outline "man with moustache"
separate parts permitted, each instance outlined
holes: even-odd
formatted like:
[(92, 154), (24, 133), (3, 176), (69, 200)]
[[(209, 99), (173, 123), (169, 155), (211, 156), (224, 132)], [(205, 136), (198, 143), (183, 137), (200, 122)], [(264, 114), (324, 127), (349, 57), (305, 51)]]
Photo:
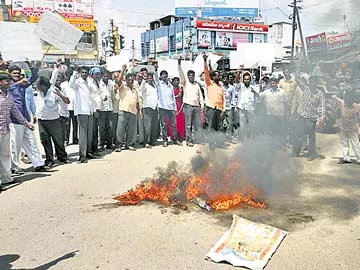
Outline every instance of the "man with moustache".
[(74, 90), (75, 94), (74, 105), (74, 112), (77, 117), (78, 122), (79, 126), (79, 161), (82, 163), (87, 163), (89, 159), (97, 159), (92, 153), (93, 127), (94, 119), (94, 114), (96, 111), (96, 107), (95, 103), (93, 99), (93, 93), (94, 89), (92, 79), (89, 78), (89, 69), (85, 66), (80, 68), (80, 76), (75, 70), (70, 80), (70, 87)]
[(251, 80), (251, 75), (248, 71), (243, 74), (243, 82), (239, 86), (239, 94), (237, 104), (235, 110), (239, 115), (240, 126), (239, 131), (239, 136), (241, 140), (245, 141), (253, 138), (254, 134), (254, 128), (255, 108), (254, 104), (255, 100), (255, 94), (257, 93), (254, 86), (251, 84), (252, 78)]
[(140, 91), (143, 99), (143, 114), (144, 130), (145, 148), (150, 148), (156, 144), (157, 130), (157, 123), (158, 113), (157, 109), (158, 105), (158, 95), (156, 87), (154, 82), (153, 75), (147, 73), (147, 77), (146, 80), (142, 80), (140, 87)]

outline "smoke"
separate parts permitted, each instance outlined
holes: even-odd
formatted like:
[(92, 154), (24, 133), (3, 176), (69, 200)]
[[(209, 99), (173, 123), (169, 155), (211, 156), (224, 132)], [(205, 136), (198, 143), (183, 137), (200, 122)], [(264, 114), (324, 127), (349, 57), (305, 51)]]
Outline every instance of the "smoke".
[[(249, 186), (253, 186), (262, 191), (261, 195), (267, 198), (284, 195), (293, 195), (297, 194), (299, 165), (290, 156), (285, 150), (280, 148), (273, 138), (268, 136), (259, 136), (254, 139), (245, 143), (237, 148), (230, 155), (228, 151), (210, 151), (204, 156), (198, 156), (193, 158), (191, 162), (192, 171), (197, 174), (203, 174), (205, 170), (209, 170), (209, 164), (212, 169), (211, 178), (216, 180), (211, 182), (211, 186), (208, 187), (209, 195), (221, 193), (229, 194), (241, 192)], [(233, 169), (232, 164), (239, 164), (239, 167)]]
[[(333, 1), (321, 2), (318, 7), (315, 3), (312, 8), (310, 3), (310, 11), (314, 16), (318, 11), (317, 16), (312, 17), (315, 19), (315, 23), (325, 27), (329, 29), (329, 31), (335, 30), (336, 31), (343, 32), (346, 30), (354, 31), (352, 30), (358, 30), (360, 26), (360, 20), (358, 16), (360, 11), (360, 1), (356, 0), (331, 0)], [(321, 7), (321, 13), (319, 13), (319, 7)]]

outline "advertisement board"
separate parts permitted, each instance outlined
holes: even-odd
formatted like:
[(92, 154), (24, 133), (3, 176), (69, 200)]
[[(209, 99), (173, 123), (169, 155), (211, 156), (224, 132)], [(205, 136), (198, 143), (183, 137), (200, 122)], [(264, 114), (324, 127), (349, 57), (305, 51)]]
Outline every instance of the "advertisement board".
[(46, 11), (53, 12), (57, 12), (63, 16), (65, 20), (81, 30), (86, 31), (91, 31), (95, 30), (94, 17), (94, 12), (93, 8), (94, 4), (94, 0), (12, 0), (12, 15), (16, 17), (23, 14), (29, 17), (30, 22), (34, 23), (38, 23), (42, 14)]
[(238, 43), (249, 43), (249, 34), (247, 33), (233, 33), (232, 36), (233, 43), (232, 47), (235, 48), (236, 48)]
[(306, 37), (307, 52), (310, 54), (318, 53), (323, 52), (327, 52), (327, 44), (326, 33), (325, 32), (315, 35)]
[(192, 17), (196, 16), (203, 17), (235, 17), (258, 18), (259, 15), (260, 0), (175, 0), (175, 15), (182, 17)]
[(199, 31), (198, 32), (198, 47), (201, 48), (207, 48), (211, 47), (211, 31), (203, 30)]
[(353, 35), (350, 31), (349, 33), (343, 33), (327, 36), (327, 40), (328, 50), (330, 52), (347, 48), (352, 47), (353, 43)]
[(233, 33), (227, 32), (216, 32), (216, 47), (219, 48), (233, 48)]
[(269, 27), (268, 25), (260, 24), (252, 24), (233, 22), (214, 21), (210, 20), (197, 20), (196, 25), (197, 29), (212, 30), (217, 31), (215, 30), (224, 31), (236, 32), (257, 33), (265, 33), (269, 32)]
[(168, 37), (161, 37), (156, 39), (156, 50), (157, 54), (159, 52), (165, 52), (169, 50), (168, 39)]

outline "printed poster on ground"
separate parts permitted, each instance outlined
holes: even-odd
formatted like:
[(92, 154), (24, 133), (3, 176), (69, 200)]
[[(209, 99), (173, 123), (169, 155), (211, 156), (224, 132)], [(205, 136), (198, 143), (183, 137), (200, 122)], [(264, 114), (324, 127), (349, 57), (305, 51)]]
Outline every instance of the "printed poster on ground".
[(254, 270), (258, 270), (263, 269), (276, 251), (288, 233), (288, 232), (279, 229), (268, 225), (252, 222), (233, 214), (233, 222), (230, 230), (226, 232), (210, 251), (206, 254), (205, 259), (211, 260), (218, 263), (221, 262), (226, 261), (237, 267), (245, 267)]

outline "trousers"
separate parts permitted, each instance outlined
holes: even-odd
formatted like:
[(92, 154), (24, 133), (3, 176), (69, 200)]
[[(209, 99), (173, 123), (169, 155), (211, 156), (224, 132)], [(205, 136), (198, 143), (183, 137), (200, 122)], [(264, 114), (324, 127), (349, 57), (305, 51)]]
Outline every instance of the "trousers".
[(201, 124), (200, 107), (198, 106), (193, 106), (188, 104), (184, 104), (185, 123), (186, 131), (186, 141), (194, 143), (195, 142), (199, 142), (201, 134)]
[(118, 124), (117, 141), (120, 145), (125, 143), (125, 147), (133, 146), (134, 144), (134, 136), (136, 129), (136, 115), (129, 112), (124, 111), (120, 111), (118, 114)]
[(60, 119), (50, 120), (43, 120), (39, 119), (38, 123), (39, 125), (39, 129), (40, 139), (45, 151), (46, 158), (45, 163), (54, 162), (53, 143), (54, 145), (57, 158), (60, 161), (65, 161), (67, 158), (67, 154), (65, 150), (64, 142), (61, 127), (61, 123)]
[(3, 184), (7, 184), (5, 183), (11, 182), (11, 172), (10, 168), (11, 164), (10, 147), (10, 133), (5, 133), (7, 134), (0, 134), (0, 185)]
[(10, 142), (11, 164), (11, 169), (18, 170), (20, 167), (20, 152), (22, 147), (24, 149), (31, 162), (33, 167), (38, 167), (44, 165), (44, 161), (38, 147), (35, 136), (34, 132), (23, 125), (17, 124), (10, 124)]
[(79, 152), (80, 158), (86, 158), (86, 155), (92, 151), (91, 146), (92, 148), (93, 130), (93, 116), (91, 115), (78, 115), (77, 118), (79, 126)]
[(350, 154), (350, 144), (354, 152), (357, 162), (360, 162), (360, 145), (358, 132), (345, 132), (341, 131), (340, 134), (340, 141), (342, 148), (344, 160), (349, 162), (351, 161)]
[(153, 110), (152, 108), (145, 108), (143, 109), (144, 115), (144, 120), (143, 118), (144, 128), (144, 143), (153, 145), (156, 143), (157, 135), (157, 122), (158, 114), (157, 110)]
[(173, 140), (176, 141), (178, 140), (178, 137), (176, 125), (176, 113), (175, 111), (163, 109), (159, 108), (160, 124), (162, 135), (163, 141), (166, 142), (168, 141), (168, 133), (166, 123), (166, 118), (168, 118), (170, 123), (173, 134)]

